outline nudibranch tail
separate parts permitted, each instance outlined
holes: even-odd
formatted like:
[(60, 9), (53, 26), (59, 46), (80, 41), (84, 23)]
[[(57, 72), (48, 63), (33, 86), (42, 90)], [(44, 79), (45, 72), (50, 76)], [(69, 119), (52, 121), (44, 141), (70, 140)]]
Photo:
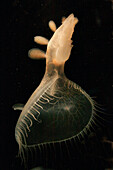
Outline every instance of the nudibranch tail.
[(72, 47), (72, 42), (71, 38), (74, 31), (74, 28), (78, 21), (78, 19), (73, 16), (75, 15), (72, 14), (67, 17), (62, 17), (62, 23), (61, 25), (57, 30), (55, 22), (51, 20), (50, 22), (49, 20), (49, 27), (54, 33), (51, 39), (49, 41), (47, 38), (40, 36), (35, 36), (34, 39), (35, 42), (42, 45), (47, 45), (47, 49), (46, 53), (41, 50), (34, 48), (36, 49), (33, 49), (29, 50), (28, 55), (30, 58), (35, 59), (46, 58), (48, 64), (51, 63), (55, 64), (60, 65), (64, 64), (68, 59), (70, 55)]
[(72, 14), (70, 15), (68, 16), (70, 17), (67, 17), (61, 26), (57, 29), (52, 37), (48, 43), (46, 55), (46, 57), (48, 61), (52, 61), (54, 63), (61, 64), (65, 63), (66, 59), (67, 61), (69, 57), (71, 52), (72, 46), (72, 42), (71, 38), (74, 31), (74, 28), (78, 21), (78, 19), (74, 17), (74, 15)]

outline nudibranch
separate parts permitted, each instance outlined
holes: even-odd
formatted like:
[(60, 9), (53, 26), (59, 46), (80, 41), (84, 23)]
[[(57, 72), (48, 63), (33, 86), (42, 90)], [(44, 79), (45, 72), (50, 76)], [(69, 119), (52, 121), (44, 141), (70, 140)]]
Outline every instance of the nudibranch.
[(69, 58), (71, 52), (72, 46), (72, 42), (71, 38), (74, 31), (74, 28), (78, 21), (79, 20), (72, 14), (67, 17), (68, 18), (63, 17), (61, 26), (57, 29), (54, 21), (49, 21), (49, 27), (54, 33), (51, 39), (49, 40), (45, 38), (37, 35), (34, 39), (35, 42), (43, 45), (47, 45), (47, 49), (46, 53), (36, 48), (29, 50), (28, 54), (30, 58), (35, 59), (46, 58), (46, 69), (45, 74), (40, 84), (31, 96), (27, 102), (24, 107), (21, 105), (14, 105), (14, 110), (18, 109), (22, 110), (15, 129), (15, 136), (16, 140), (19, 145), (19, 150), (21, 153), (24, 148), (39, 146), (50, 143), (59, 143), (63, 141), (71, 140), (73, 138), (83, 136), (88, 132), (89, 127), (95, 125), (95, 108), (93, 99), (78, 85), (67, 78), (64, 73), (64, 64)]

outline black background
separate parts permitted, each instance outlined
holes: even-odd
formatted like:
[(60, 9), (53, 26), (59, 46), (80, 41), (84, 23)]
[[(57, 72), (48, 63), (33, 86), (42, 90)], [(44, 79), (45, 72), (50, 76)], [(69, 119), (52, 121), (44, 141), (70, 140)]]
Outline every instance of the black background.
[[(33, 40), (33, 36), (40, 35), (50, 39), (53, 33), (48, 26), (48, 21), (53, 19), (58, 27), (61, 23), (61, 16), (67, 16), (72, 13), (79, 19), (79, 23), (76, 26), (73, 36), (73, 44), (74, 46), (72, 50), (70, 59), (65, 63), (65, 73), (68, 78), (82, 87), (90, 96), (95, 97), (96, 102), (100, 104), (107, 115), (103, 118), (108, 119), (109, 123), (103, 123), (103, 127), (97, 133), (93, 140), (94, 144), (94, 140), (100, 137), (100, 141), (105, 135), (108, 140), (113, 141), (113, 133), (112, 135), (113, 127), (112, 122), (113, 106), (113, 59), (111, 41), (112, 26), (111, 25), (112, 17), (111, 19), (112, 5), (110, 1), (94, 0), (18, 0), (14, 0), (12, 1), (2, 1), (1, 4), (1, 43), (1, 58), (0, 67), (1, 71), (0, 94), (0, 106), (1, 110), (0, 117), (1, 115), (0, 131), (1, 129), (0, 138), (1, 143), (0, 146), (0, 170), (11, 169), (24, 169), (19, 158), (16, 157), (18, 150), (18, 145), (15, 140), (15, 135), (14, 137), (16, 123), (19, 116), (19, 112), (12, 109), (12, 106), (16, 103), (23, 103), (25, 104), (29, 97), (39, 84), (45, 72), (45, 60), (32, 60), (28, 58), (28, 50), (35, 47), (46, 50), (46, 46), (37, 45)], [(85, 169), (85, 166), (90, 169), (94, 169), (98, 170), (112, 167), (113, 159), (111, 144), (108, 145), (105, 148), (107, 154), (99, 153), (94, 153), (94, 157), (77, 157), (77, 159), (73, 156), (72, 160), (64, 161), (68, 168), (66, 169)], [(62, 166), (57, 169), (63, 169), (63, 164)], [(56, 163), (53, 168), (58, 166)], [(90, 146), (86, 143), (87, 148)], [(98, 150), (96, 145), (93, 146)]]

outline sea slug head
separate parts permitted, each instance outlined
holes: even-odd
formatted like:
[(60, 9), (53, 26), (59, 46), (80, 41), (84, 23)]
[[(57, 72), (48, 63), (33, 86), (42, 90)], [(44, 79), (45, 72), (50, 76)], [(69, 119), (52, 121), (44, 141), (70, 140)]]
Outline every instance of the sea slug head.
[(73, 44), (72, 46), (72, 42), (71, 38), (74, 31), (74, 28), (78, 21), (78, 19), (74, 17), (74, 15), (72, 14), (68, 16), (60, 27), (57, 29), (48, 43), (46, 54), (46, 57), (47, 63), (51, 62), (56, 65), (61, 65), (65, 63), (68, 59), (70, 55), (71, 51)]

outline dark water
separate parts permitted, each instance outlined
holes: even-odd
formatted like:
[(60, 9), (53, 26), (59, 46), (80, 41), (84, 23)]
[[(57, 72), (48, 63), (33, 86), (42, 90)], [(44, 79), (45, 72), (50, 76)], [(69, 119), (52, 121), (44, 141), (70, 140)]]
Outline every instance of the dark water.
[[(100, 104), (106, 114), (103, 118), (107, 120), (109, 123), (102, 122), (102, 127), (96, 130), (96, 133), (88, 138), (82, 145), (78, 143), (76, 148), (73, 141), (71, 146), (69, 145), (71, 153), (71, 157), (68, 156), (63, 143), (61, 147), (63, 151), (61, 156), (59, 152), (56, 153), (57, 157), (55, 160), (52, 156), (48, 157), (43, 153), (41, 161), (37, 165), (45, 166), (45, 159), (48, 164), (46, 168), (50, 167), (60, 169), (86, 169), (95, 169), (97, 170), (111, 168), (113, 163), (113, 149), (109, 142), (103, 143), (101, 142), (103, 138), (108, 140), (113, 141), (113, 136), (112, 132), (113, 126), (113, 63), (111, 41), (111, 34), (112, 30), (111, 25), (111, 2), (102, 0), (72, 0), (68, 1), (60, 0), (37, 0), (30, 0), (26, 1), (16, 0), (11, 1), (2, 1), (1, 4), (1, 40), (1, 68), (0, 95), (1, 121), (0, 126), (1, 134), (0, 139), (1, 143), (0, 147), (0, 169), (4, 170), (7, 169), (25, 169), (20, 159), (16, 157), (18, 150), (18, 145), (15, 140), (14, 132), (16, 123), (20, 113), (19, 111), (13, 111), (12, 106), (16, 103), (25, 103), (39, 84), (45, 72), (45, 61), (43, 60), (38, 61), (29, 59), (27, 54), (28, 50), (34, 47), (37, 47), (43, 50), (47, 50), (45, 46), (38, 45), (33, 42), (33, 36), (40, 35), (50, 39), (52, 34), (48, 27), (48, 21), (52, 19), (56, 22), (57, 26), (60, 26), (62, 16), (67, 16), (72, 12), (79, 19), (79, 23), (76, 26), (74, 34), (72, 39), (74, 46), (72, 50), (70, 59), (66, 62), (65, 71), (67, 77), (81, 86), (91, 97), (95, 97), (96, 102)], [(54, 155), (52, 150), (49, 155)], [(34, 165), (28, 165), (29, 169)], [(86, 150), (84, 148), (85, 145)]]

